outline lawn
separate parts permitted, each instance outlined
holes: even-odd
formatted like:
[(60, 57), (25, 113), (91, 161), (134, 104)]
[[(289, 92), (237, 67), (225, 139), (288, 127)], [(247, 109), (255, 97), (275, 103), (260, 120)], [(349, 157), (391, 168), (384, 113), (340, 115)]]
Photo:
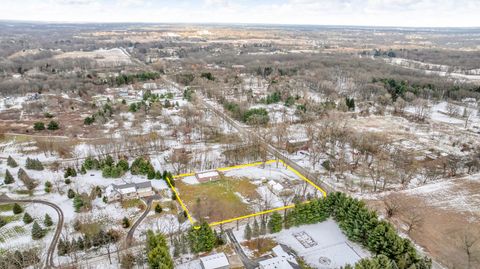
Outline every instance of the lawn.
[(247, 179), (234, 179), (222, 176), (221, 180), (192, 185), (183, 183), (180, 179), (176, 182), (180, 197), (187, 207), (191, 215), (198, 220), (204, 219), (210, 222), (220, 221), (253, 213), (245, 202), (235, 193), (239, 193), (244, 197), (250, 199), (255, 199), (259, 197), (256, 191), (256, 186)]
[(12, 211), (13, 207), (13, 204), (0, 204), (0, 212), (3, 212)]

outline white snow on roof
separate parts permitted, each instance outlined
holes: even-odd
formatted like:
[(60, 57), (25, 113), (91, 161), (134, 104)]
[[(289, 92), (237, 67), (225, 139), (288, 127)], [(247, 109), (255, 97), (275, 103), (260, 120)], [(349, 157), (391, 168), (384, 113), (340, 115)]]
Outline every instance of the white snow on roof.
[(267, 183), (272, 187), (273, 190), (278, 192), (283, 190), (285, 188), (282, 185), (277, 182), (273, 180), (271, 180)]
[(215, 177), (219, 176), (219, 173), (216, 171), (207, 171), (209, 172), (205, 172), (197, 173), (198, 178), (204, 178)]
[(265, 269), (293, 269), (293, 268), (285, 258), (279, 257), (275, 257), (270, 259), (262, 261), (259, 262), (260, 268)]
[(204, 268), (207, 269), (213, 269), (225, 267), (230, 265), (229, 264), (228, 259), (224, 253), (220, 253), (216, 254), (200, 258)]

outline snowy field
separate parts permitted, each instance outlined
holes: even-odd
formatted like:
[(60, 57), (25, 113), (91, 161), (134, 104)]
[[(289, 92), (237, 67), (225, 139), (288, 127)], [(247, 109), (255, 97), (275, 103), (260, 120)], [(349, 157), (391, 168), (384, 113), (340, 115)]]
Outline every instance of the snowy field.
[(369, 253), (356, 244), (348, 240), (336, 223), (331, 219), (321, 223), (310, 225), (305, 225), (284, 230), (274, 236), (277, 242), (288, 246), (297, 252), (298, 255), (303, 257), (308, 264), (317, 268), (338, 268), (347, 264), (353, 265), (362, 258), (369, 257)]

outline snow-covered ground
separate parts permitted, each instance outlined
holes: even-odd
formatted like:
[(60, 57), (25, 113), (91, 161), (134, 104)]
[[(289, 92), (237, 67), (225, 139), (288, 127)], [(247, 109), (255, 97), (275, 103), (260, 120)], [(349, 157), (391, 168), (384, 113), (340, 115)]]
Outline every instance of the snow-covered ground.
[[(307, 263), (316, 268), (338, 268), (347, 264), (354, 264), (361, 259), (370, 256), (368, 252), (355, 243), (348, 240), (336, 223), (332, 219), (327, 221), (311, 225), (305, 225), (284, 230), (275, 235), (276, 241), (290, 247), (297, 252), (298, 255), (303, 257)], [(313, 240), (310, 245), (315, 245), (307, 248), (296, 238), (305, 238)]]

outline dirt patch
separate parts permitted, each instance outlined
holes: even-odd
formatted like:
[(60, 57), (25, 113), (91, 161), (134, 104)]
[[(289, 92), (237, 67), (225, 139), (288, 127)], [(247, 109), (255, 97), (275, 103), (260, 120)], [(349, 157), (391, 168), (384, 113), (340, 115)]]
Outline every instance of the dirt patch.
[[(472, 254), (470, 268), (480, 268), (480, 180), (475, 176), (450, 180), (440, 181), (417, 188), (396, 193), (389, 196), (386, 201), (391, 203), (394, 208), (393, 216), (389, 220), (401, 231), (409, 236), (416, 244), (420, 246), (436, 261), (449, 268), (468, 268), (468, 258), (465, 244), (472, 243), (470, 250)], [(376, 200), (367, 202), (371, 206), (386, 216), (385, 202)], [(409, 226), (413, 223), (414, 227), (408, 232)]]
[(242, 245), (246, 247), (250, 250), (253, 251), (253, 256), (256, 258), (263, 256), (268, 253), (272, 251), (272, 250), (277, 244), (273, 239), (269, 238), (256, 238), (251, 240), (243, 242)]

